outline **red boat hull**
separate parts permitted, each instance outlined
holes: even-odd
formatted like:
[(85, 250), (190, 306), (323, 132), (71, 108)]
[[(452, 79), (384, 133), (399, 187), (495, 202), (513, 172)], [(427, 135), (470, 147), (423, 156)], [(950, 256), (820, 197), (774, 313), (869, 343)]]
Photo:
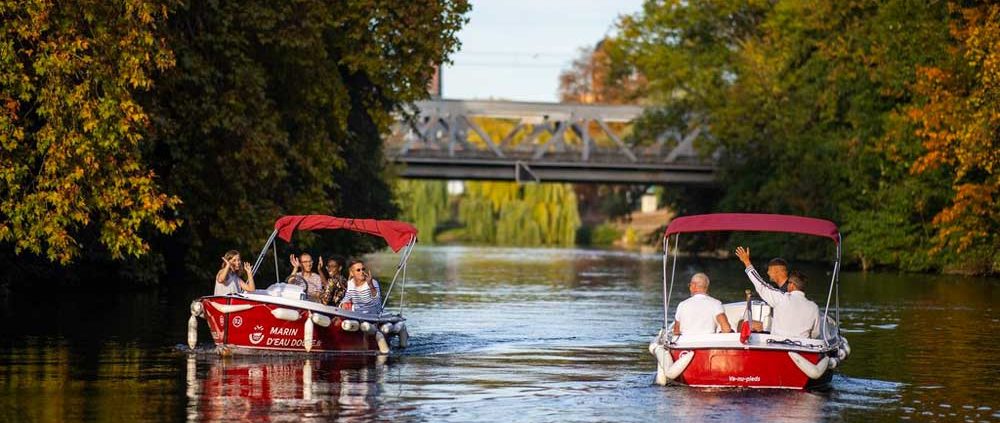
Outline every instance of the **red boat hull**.
[[(215, 344), (232, 352), (265, 351), (307, 352), (305, 348), (305, 324), (310, 315), (310, 311), (282, 305), (265, 303), (237, 297), (206, 297), (201, 299), (206, 320)], [(312, 347), (309, 352), (355, 352), (364, 353), (379, 352), (375, 335), (365, 333), (359, 330), (347, 331), (342, 328), (343, 316), (328, 315), (332, 321), (328, 327), (313, 324)], [(272, 314), (272, 310), (279, 308), (294, 310), (298, 312), (298, 318), (294, 320), (279, 319)], [(225, 313), (210, 304), (213, 303), (230, 306), (249, 305), (249, 309)]]
[[(686, 351), (694, 352), (694, 357), (681, 375), (676, 378), (675, 382), (697, 387), (735, 387), (758, 388), (802, 389), (819, 387), (828, 384), (832, 378), (832, 370), (828, 370), (817, 379), (811, 379), (799, 369), (789, 356), (788, 351), (777, 349), (737, 349), (710, 348), (706, 349), (671, 349), (670, 353), (674, 360), (679, 359), (681, 354)], [(822, 357), (821, 353), (811, 352), (797, 352), (812, 364), (817, 364)]]

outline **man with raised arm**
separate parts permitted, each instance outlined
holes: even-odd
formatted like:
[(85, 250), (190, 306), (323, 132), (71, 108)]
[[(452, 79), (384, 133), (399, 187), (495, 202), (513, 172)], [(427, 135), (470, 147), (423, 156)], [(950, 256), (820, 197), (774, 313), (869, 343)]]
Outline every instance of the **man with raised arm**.
[(739, 246), (735, 253), (745, 266), (745, 272), (757, 291), (758, 295), (772, 307), (774, 313), (771, 334), (781, 336), (810, 338), (818, 336), (820, 320), (818, 306), (813, 302), (807, 299), (803, 290), (806, 284), (805, 275), (797, 271), (790, 272), (787, 281), (784, 285), (788, 292), (782, 292), (766, 283), (753, 266), (751, 262), (749, 249)]
[(678, 335), (683, 334), (687, 335), (708, 334), (716, 333), (718, 328), (725, 333), (731, 332), (731, 328), (727, 319), (721, 302), (707, 295), (710, 281), (707, 275), (703, 273), (694, 274), (689, 283), (689, 290), (691, 297), (678, 304), (674, 319), (673, 334)]

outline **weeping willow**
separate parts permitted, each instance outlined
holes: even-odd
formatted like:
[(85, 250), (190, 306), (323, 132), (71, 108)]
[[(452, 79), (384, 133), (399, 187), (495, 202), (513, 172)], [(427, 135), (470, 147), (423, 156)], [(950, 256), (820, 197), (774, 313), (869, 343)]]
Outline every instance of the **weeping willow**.
[(509, 182), (468, 182), (466, 186), (466, 194), (460, 205), (460, 219), (466, 227), (466, 235), (470, 241), (520, 246), (574, 246), (576, 232), (580, 224), (576, 196), (570, 184), (532, 184), (521, 187)]
[(448, 218), (448, 195), (445, 181), (399, 180), (396, 185), (396, 197), (400, 207), (402, 219), (412, 223), (416, 226), (419, 232), (420, 241), (424, 243), (434, 243), (434, 232), (437, 225)]
[(471, 196), (462, 200), (459, 205), (459, 220), (465, 224), (465, 239), (473, 242), (491, 244), (495, 242), (497, 230), (496, 225), (496, 220), (493, 208), (489, 200), (479, 197)]

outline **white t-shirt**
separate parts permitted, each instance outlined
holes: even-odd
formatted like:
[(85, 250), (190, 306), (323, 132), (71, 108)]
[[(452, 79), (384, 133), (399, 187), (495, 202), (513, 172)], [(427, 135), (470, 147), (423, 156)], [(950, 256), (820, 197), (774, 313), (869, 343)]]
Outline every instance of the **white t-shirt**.
[(214, 295), (220, 296), (221, 295), (227, 295), (233, 293), (238, 293), (243, 292), (239, 283), (242, 280), (237, 273), (229, 272), (226, 277), (223, 284), (216, 283), (214, 289)]
[(681, 334), (691, 335), (716, 333), (718, 329), (718, 324), (715, 317), (720, 314), (724, 314), (724, 310), (721, 301), (704, 294), (699, 293), (694, 295), (678, 304), (675, 316), (675, 321), (680, 323)]

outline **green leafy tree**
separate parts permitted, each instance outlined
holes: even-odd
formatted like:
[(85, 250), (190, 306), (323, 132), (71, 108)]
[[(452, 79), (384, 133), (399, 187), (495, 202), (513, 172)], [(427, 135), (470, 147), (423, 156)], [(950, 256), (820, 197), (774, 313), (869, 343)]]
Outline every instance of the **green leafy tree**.
[[(459, 46), (455, 36), (469, 7), (465, 1), (416, 1), (380, 5), (375, 2), (358, 0), (333, 2), (306, 0), (287, 2), (196, 2), (183, 5), (169, 19), (168, 38), (178, 65), (157, 81), (158, 89), (147, 98), (158, 141), (153, 151), (157, 171), (164, 177), (168, 190), (185, 200), (179, 212), (188, 223), (181, 234), (166, 241), (169, 251), (181, 252), (172, 259), (198, 268), (215, 259), (216, 253), (233, 247), (246, 251), (259, 245), (279, 215), (317, 213), (356, 217), (390, 218), (396, 215), (382, 149), (382, 136), (403, 104), (426, 97), (426, 83), (433, 71), (432, 64), (442, 62)], [(369, 238), (338, 233), (317, 246), (348, 254), (370, 250), (378, 245)]]
[[(916, 271), (944, 267), (949, 256), (915, 246), (928, 244), (943, 221), (939, 212), (951, 195), (947, 172), (933, 166), (926, 172), (910, 171), (923, 152), (919, 121), (908, 120), (903, 112), (923, 95), (918, 84), (919, 69), (946, 61), (955, 44), (947, 29), (958, 15), (950, 12), (947, 3), (859, 0), (840, 2), (804, 1), (683, 2), (679, 1), (648, 1), (642, 12), (621, 20), (622, 48), (636, 68), (649, 79), (649, 98), (664, 112), (647, 116), (650, 125), (675, 125), (678, 117), (701, 120), (709, 135), (703, 141), (704, 151), (719, 153), (722, 194), (709, 210), (786, 213), (827, 218), (840, 222), (849, 240), (846, 253), (866, 267), (889, 266)], [(705, 209), (697, 196), (672, 196), (675, 208)], [(791, 250), (802, 252), (814, 250), (805, 244)]]
[(116, 259), (144, 254), (150, 250), (148, 232), (166, 234), (172, 233), (180, 222), (170, 212), (181, 203), (178, 197), (165, 194), (142, 152), (150, 143), (145, 130), (151, 121), (148, 111), (137, 100), (137, 95), (153, 88), (156, 73), (172, 67), (174, 58), (160, 34), (168, 14), (165, 2), (131, 0), (116, 2), (62, 1), (0, 1), (0, 242), (12, 246), (14, 253), (30, 252), (65, 265), (81, 255), (81, 248), (98, 249)]
[(428, 243), (434, 243), (434, 234), (437, 226), (448, 218), (448, 195), (445, 181), (399, 180), (397, 184), (397, 198), (402, 212), (401, 217), (404, 221), (412, 222), (418, 229), (421, 242)]

